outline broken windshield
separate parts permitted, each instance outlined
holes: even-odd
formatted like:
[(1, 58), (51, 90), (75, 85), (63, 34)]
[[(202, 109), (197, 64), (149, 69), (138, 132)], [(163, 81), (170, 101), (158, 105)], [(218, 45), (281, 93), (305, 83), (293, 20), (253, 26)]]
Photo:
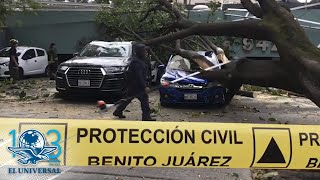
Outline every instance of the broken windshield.
[(194, 62), (180, 56), (180, 55), (177, 55), (173, 56), (169, 63), (167, 67), (170, 69), (176, 70), (180, 70), (188, 72), (191, 72), (201, 70), (201, 68)]
[(80, 57), (128, 57), (129, 55), (129, 46), (127, 45), (118, 45), (102, 46), (94, 45), (92, 44), (87, 45), (80, 54)]

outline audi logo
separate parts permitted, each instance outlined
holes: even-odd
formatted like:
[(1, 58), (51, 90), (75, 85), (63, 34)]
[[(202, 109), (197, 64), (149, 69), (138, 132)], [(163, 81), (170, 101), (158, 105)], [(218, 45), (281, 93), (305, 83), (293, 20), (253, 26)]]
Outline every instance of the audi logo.
[(88, 69), (80, 69), (78, 72), (78, 74), (82, 74), (83, 75), (88, 74), (92, 71)]

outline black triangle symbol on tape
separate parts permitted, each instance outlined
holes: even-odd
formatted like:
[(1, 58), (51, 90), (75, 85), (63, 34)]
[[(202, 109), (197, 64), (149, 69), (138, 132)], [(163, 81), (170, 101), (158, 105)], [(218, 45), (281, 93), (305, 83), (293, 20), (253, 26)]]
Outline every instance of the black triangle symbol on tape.
[(286, 163), (286, 162), (282, 153), (279, 147), (273, 137), (272, 137), (266, 150), (263, 155), (257, 163)]

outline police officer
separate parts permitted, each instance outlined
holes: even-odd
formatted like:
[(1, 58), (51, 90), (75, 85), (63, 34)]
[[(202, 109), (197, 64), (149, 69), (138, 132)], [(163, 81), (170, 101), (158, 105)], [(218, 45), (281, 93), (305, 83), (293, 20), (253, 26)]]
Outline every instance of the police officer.
[(12, 83), (15, 84), (19, 79), (19, 68), (18, 57), (16, 48), (18, 45), (18, 41), (15, 39), (11, 39), (10, 41), (10, 45), (11, 47), (9, 51), (10, 60), (9, 64), (9, 68), (10, 76), (12, 79)]
[(149, 99), (148, 94), (147, 94), (150, 90), (148, 86), (148, 67), (145, 61), (148, 48), (148, 47), (142, 44), (133, 44), (133, 57), (131, 63), (130, 63), (127, 75), (127, 94), (128, 98), (120, 102), (119, 106), (117, 108), (112, 115), (116, 116), (121, 119), (126, 118), (123, 114), (123, 112), (130, 102), (135, 98), (136, 98), (141, 102), (142, 116), (142, 120), (145, 121), (155, 121), (155, 119), (151, 118), (150, 114)]

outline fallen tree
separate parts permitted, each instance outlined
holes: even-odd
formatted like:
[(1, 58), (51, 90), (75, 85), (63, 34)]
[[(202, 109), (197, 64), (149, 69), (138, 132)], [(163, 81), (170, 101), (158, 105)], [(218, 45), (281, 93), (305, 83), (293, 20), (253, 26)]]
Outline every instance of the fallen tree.
[[(204, 23), (194, 22), (186, 19), (176, 7), (166, 0), (155, 0), (156, 5), (147, 12), (146, 16), (151, 12), (157, 10), (169, 13), (174, 22), (172, 25), (176, 31), (168, 34), (144, 41), (145, 44), (153, 46), (162, 43), (173, 41), (195, 35), (208, 36), (224, 36), (248, 38), (259, 40), (267, 40), (272, 42), (276, 45), (280, 57), (279, 61), (243, 59), (233, 60), (222, 69), (213, 71), (203, 72), (202, 75), (207, 78), (213, 80), (217, 80), (224, 84), (230, 91), (229, 98), (232, 98), (235, 92), (239, 89), (242, 84), (247, 84), (268, 87), (274, 87), (290, 91), (304, 95), (315, 103), (320, 108), (320, 50), (312, 44), (299, 24), (295, 19), (288, 8), (280, 6), (275, 0), (258, 0), (259, 4), (255, 4), (248, 0), (241, 0), (242, 5), (252, 14), (259, 18), (233, 22)], [(201, 66), (205, 66), (206, 62), (201, 62), (204, 58), (195, 54), (189, 50), (180, 50), (176, 53), (181, 53), (185, 57), (195, 60)]]

